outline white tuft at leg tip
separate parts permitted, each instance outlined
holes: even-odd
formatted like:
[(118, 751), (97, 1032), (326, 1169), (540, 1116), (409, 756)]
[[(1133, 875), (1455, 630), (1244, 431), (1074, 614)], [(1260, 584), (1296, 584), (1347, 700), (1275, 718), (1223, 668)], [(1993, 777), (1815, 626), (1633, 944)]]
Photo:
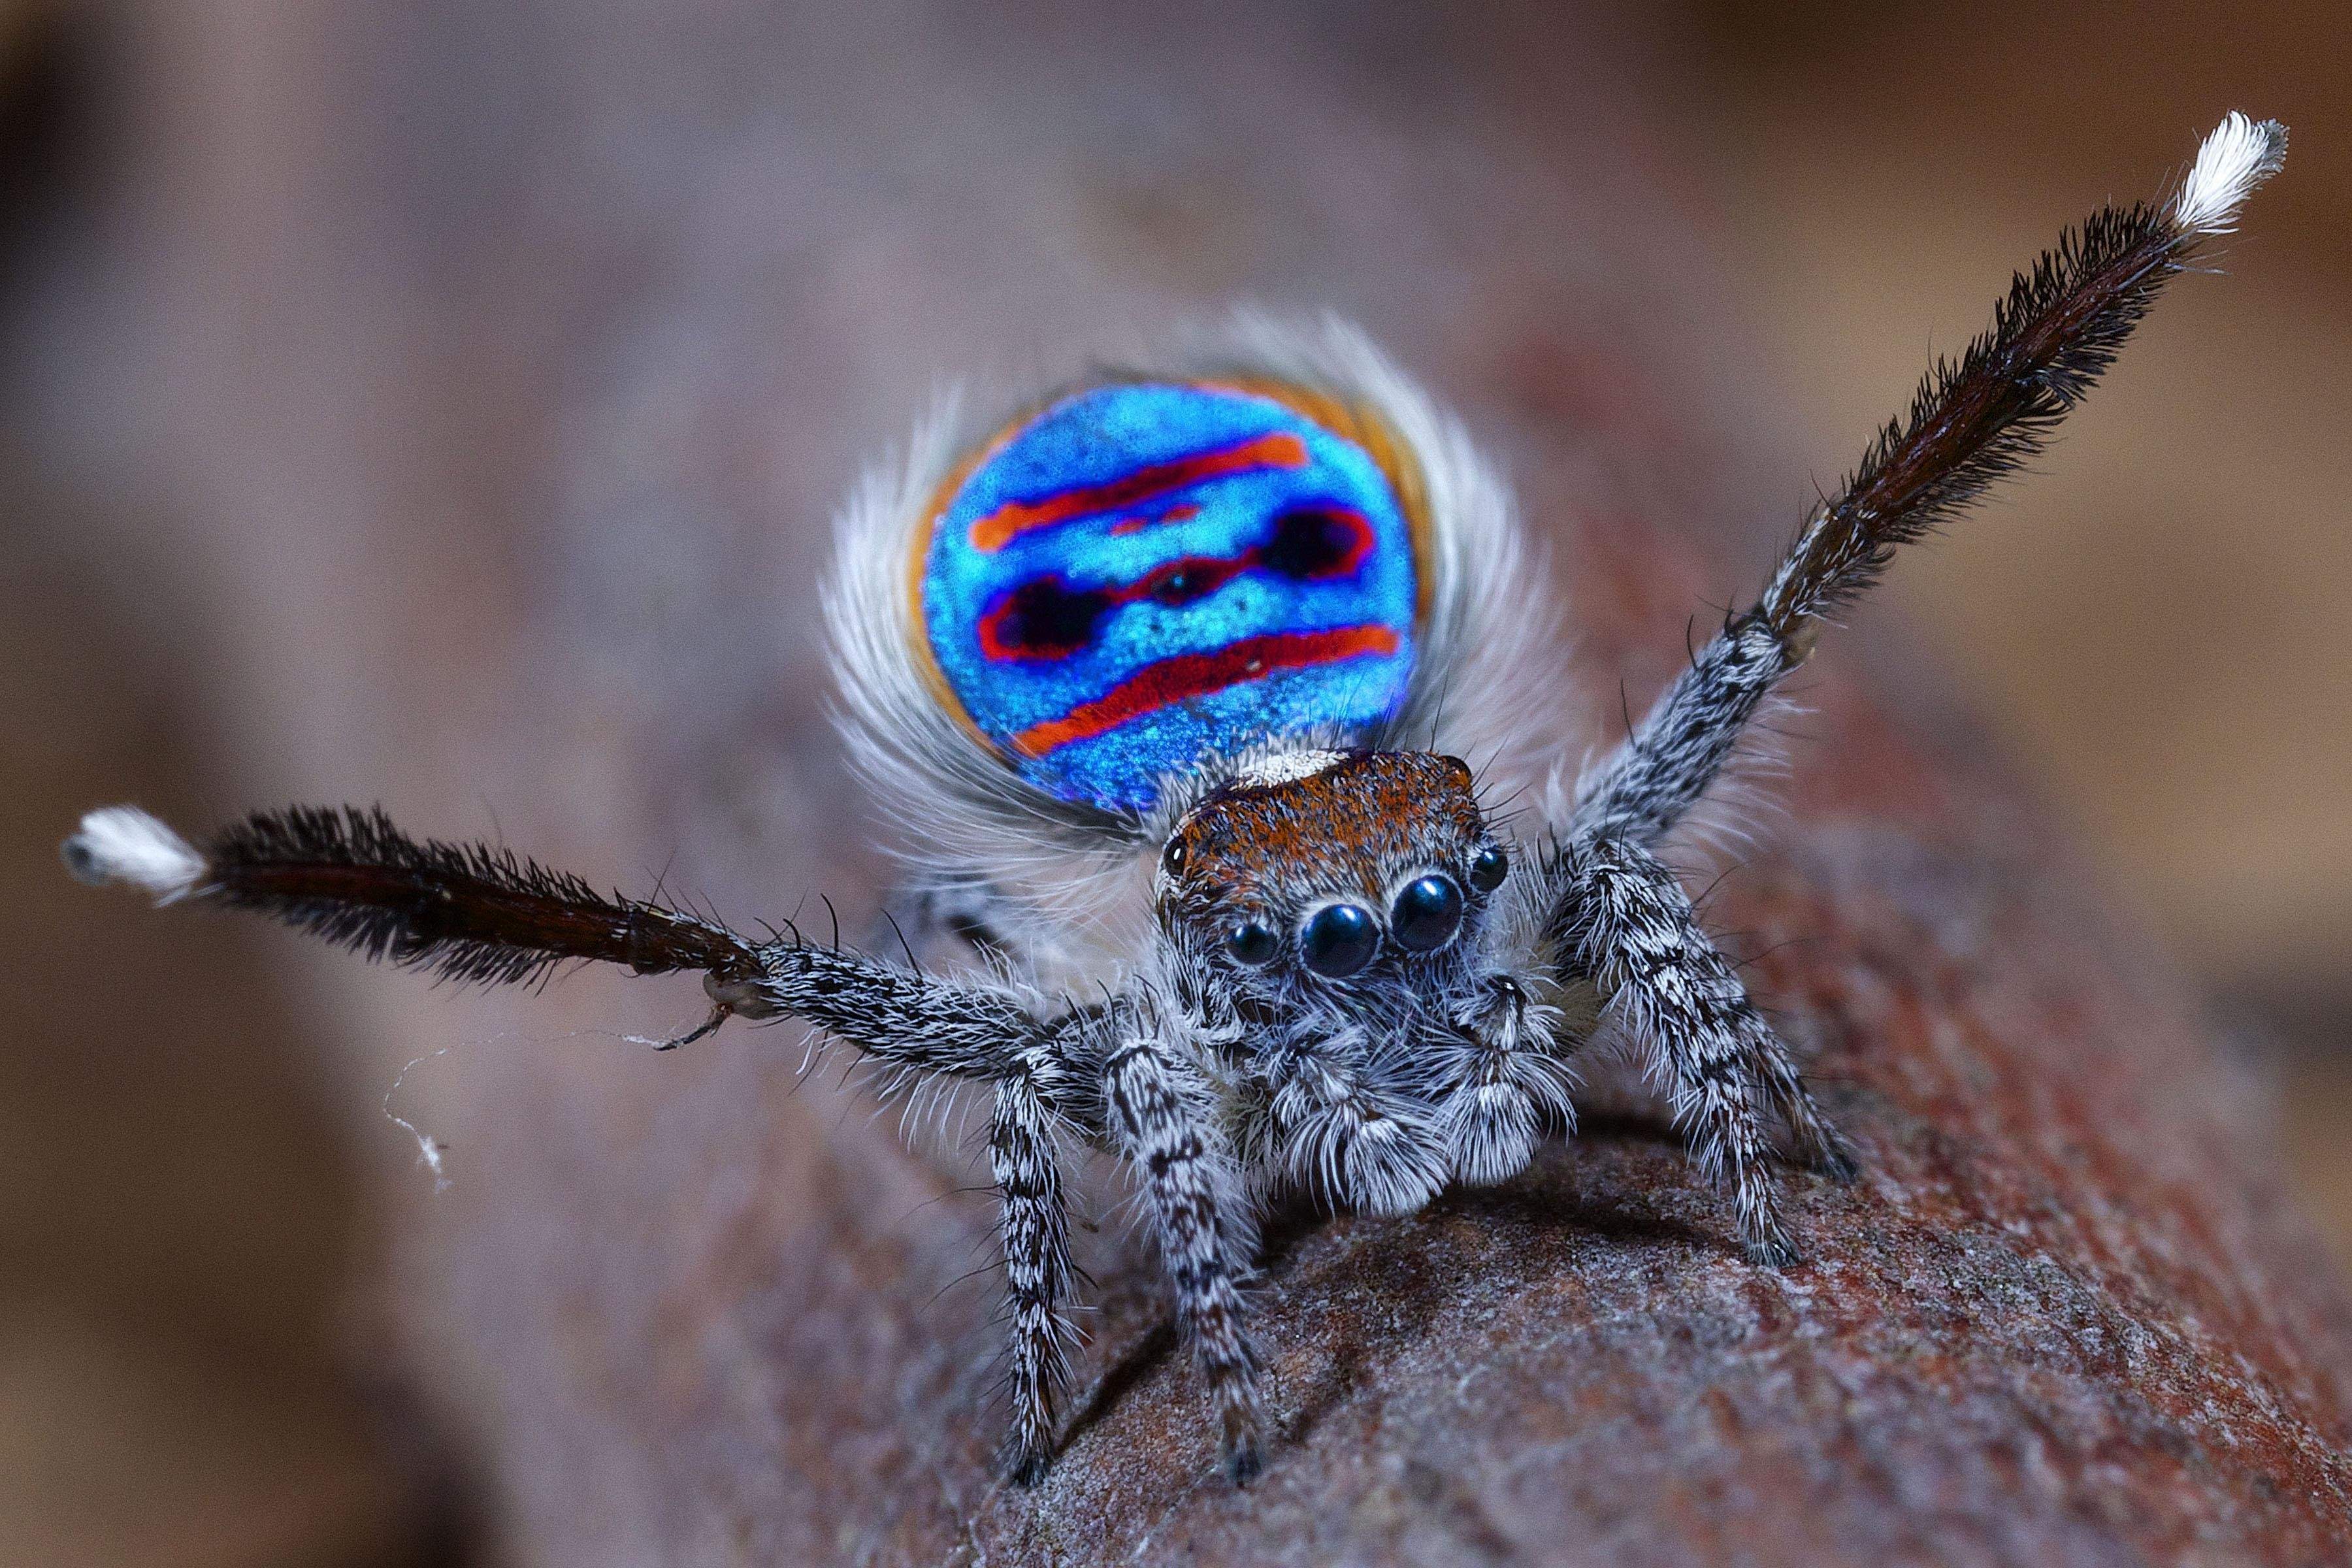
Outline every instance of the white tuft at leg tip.
[(156, 895), (158, 902), (168, 902), (188, 894), (205, 876), (208, 866), (203, 856), (160, 819), (134, 806), (111, 806), (92, 811), (83, 817), (78, 831), (65, 840), (60, 852), (70, 873), (90, 886), (120, 881), (138, 886)]
[(2276, 121), (2253, 121), (2242, 112), (2231, 111), (2200, 145), (2194, 164), (2171, 204), (2174, 219), (2185, 233), (2219, 236), (2232, 231), (2238, 212), (2252, 191), (2282, 167), (2287, 145), (2287, 129)]

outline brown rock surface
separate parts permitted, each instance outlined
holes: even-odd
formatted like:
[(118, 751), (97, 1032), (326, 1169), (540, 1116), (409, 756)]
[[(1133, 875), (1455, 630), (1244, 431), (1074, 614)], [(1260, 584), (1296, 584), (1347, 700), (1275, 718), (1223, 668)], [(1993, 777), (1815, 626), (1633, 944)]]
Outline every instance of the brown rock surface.
[[(213, 747), (205, 799), (379, 798), (419, 829), (488, 832), (601, 879), (691, 887), (734, 914), (793, 913), (831, 889), (855, 930), (884, 871), (827, 732), (812, 589), (832, 500), (946, 370), (1047, 374), (1241, 296), (1361, 318), (1498, 446), (1563, 554), (1588, 680), (1540, 722), (1580, 748), (1673, 668), (1691, 609), (1747, 589), (1804, 498), (1740, 347), (1640, 37), (1614, 21), (1220, 9), (1189, 16), (719, 5), (694, 13), (578, 5), (538, 16), (465, 5), (142, 22), (123, 68), (156, 91), (91, 264), (52, 279), (46, 338), (68, 427), (41, 431), (59, 467), (104, 462), (151, 504), (78, 527), (125, 602), (168, 578), (184, 610), (154, 681)], [(792, 1032), (736, 1029), (672, 1058), (625, 1044), (693, 1015), (692, 991), (583, 976), (542, 996), (454, 997), (257, 932), (244, 938), (343, 1039), (326, 1073), (402, 1238), (371, 1374), (414, 1382), (480, 1470), (514, 1553), (545, 1562), (2330, 1563), (2352, 1553), (2352, 1310), (2281, 1194), (2252, 1100), (2203, 1040), (2190, 1006), (1895, 637), (1864, 628), (1827, 647), (1790, 741), (1789, 810), (1711, 900), (1869, 1164), (1853, 1189), (1801, 1183), (1793, 1211), (1811, 1260), (1782, 1275), (1748, 1268), (1652, 1110), (1603, 1086), (1582, 1134), (1517, 1183), (1400, 1220), (1278, 1226), (1262, 1291), (1281, 1437), (1256, 1488), (1224, 1487), (1149, 1261), (1120, 1226), (1116, 1183), (1093, 1184), (1097, 1300), (1066, 1454), (1034, 1493), (995, 1483), (990, 1209), (961, 1154), (913, 1153), (831, 1077), (799, 1083)], [(432, 1202), (375, 1101), (412, 1057), (401, 1109), (451, 1144), (452, 1191)], [(1706, 574), (1663, 540), (1688, 526), (1723, 542)]]

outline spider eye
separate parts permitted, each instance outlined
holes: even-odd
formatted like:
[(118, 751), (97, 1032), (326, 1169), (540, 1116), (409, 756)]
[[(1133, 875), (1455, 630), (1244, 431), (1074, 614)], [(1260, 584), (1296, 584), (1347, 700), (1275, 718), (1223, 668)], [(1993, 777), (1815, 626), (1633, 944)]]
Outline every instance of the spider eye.
[(1391, 928), (1400, 946), (1411, 952), (1426, 952), (1442, 948), (1453, 939), (1461, 922), (1465, 900), (1460, 888), (1450, 877), (1433, 873), (1416, 879), (1398, 893), (1391, 914)]
[(1172, 876), (1181, 873), (1188, 860), (1188, 851), (1184, 841), (1181, 837), (1171, 838), (1164, 849), (1161, 859), (1161, 865), (1164, 871)]
[(1468, 879), (1473, 888), (1481, 892), (1490, 892), (1501, 885), (1508, 874), (1509, 864), (1506, 852), (1499, 847), (1490, 846), (1481, 850), (1469, 867)]
[(1377, 952), (1380, 937), (1378, 923), (1370, 911), (1353, 904), (1337, 904), (1325, 907), (1307, 920), (1299, 934), (1303, 960), (1310, 970), (1328, 978), (1341, 978), (1362, 969)]
[(1262, 967), (1275, 957), (1279, 946), (1279, 935), (1270, 927), (1255, 920), (1244, 921), (1233, 928), (1226, 937), (1227, 950), (1237, 962), (1251, 967)]

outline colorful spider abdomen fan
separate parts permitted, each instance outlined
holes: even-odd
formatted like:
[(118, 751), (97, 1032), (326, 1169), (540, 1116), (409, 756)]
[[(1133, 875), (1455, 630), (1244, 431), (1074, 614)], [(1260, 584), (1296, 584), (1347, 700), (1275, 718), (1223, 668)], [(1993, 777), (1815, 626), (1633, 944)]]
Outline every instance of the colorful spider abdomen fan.
[(1409, 464), (1381, 429), (1332, 400), (1279, 386), (1118, 382), (1067, 396), (1004, 432), (949, 483), (916, 547), (914, 592), (942, 693), (967, 725), (1028, 780), (1058, 797), (1118, 811), (1149, 811), (1163, 777), (1286, 733), (1362, 731), (1394, 712), (1404, 698), (1414, 658), (1425, 528)]

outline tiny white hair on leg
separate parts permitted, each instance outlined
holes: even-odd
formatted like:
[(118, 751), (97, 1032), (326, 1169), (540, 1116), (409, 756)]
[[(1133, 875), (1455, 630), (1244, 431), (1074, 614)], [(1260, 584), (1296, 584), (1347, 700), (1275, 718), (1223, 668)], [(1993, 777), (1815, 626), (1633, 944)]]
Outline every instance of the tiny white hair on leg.
[(84, 816), (76, 832), (63, 842), (60, 852), (70, 873), (88, 885), (124, 882), (154, 893), (158, 904), (170, 903), (191, 893), (205, 877), (208, 864), (202, 854), (159, 818), (134, 806), (120, 805), (96, 809)]
[(2191, 168), (2171, 204), (2173, 219), (2185, 233), (2221, 236), (2232, 232), (2239, 210), (2253, 190), (2282, 168), (2287, 144), (2287, 129), (2276, 121), (2255, 121), (2233, 110), (2201, 143)]

